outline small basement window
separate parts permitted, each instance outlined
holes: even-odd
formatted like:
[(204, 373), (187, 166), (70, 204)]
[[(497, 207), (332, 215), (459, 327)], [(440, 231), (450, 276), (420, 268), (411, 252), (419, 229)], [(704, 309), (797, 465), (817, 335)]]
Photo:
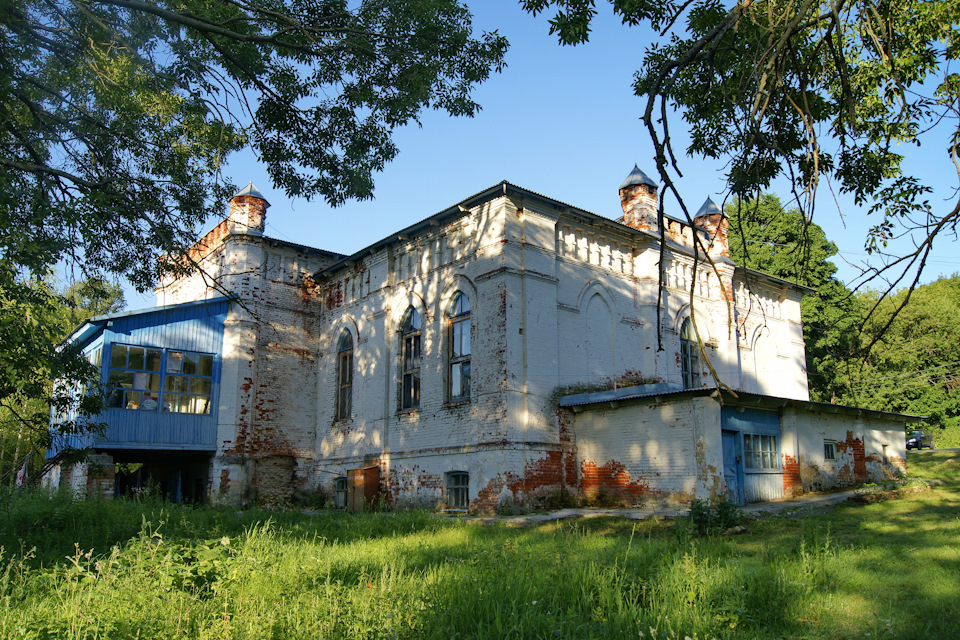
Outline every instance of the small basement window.
[(346, 508), (347, 504), (347, 484), (348, 480), (347, 477), (337, 477), (335, 480), (334, 503), (336, 508)]
[(832, 461), (836, 459), (836, 440), (824, 440), (824, 459), (828, 461)]
[(449, 508), (460, 509), (466, 509), (469, 505), (469, 476), (468, 472), (456, 471), (447, 473), (447, 504)]

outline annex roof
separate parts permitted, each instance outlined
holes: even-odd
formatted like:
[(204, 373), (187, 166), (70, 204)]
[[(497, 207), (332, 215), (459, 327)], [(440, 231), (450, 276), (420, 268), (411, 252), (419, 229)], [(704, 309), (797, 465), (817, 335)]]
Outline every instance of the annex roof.
[(177, 309), (184, 309), (208, 305), (212, 305), (232, 301), (232, 297), (223, 296), (209, 299), (169, 305), (106, 314), (88, 319), (76, 327), (67, 338), (63, 340), (62, 344), (73, 342), (84, 342), (111, 322), (115, 320)]
[(735, 406), (772, 409), (788, 407), (795, 407), (822, 413), (847, 415), (851, 416), (864, 415), (869, 417), (910, 423), (924, 420), (926, 416), (897, 413), (829, 403), (778, 397), (737, 391), (735, 395), (729, 391), (718, 387), (705, 387), (697, 389), (681, 389), (676, 385), (660, 383), (652, 385), (641, 385), (597, 392), (573, 394), (559, 397), (559, 407), (571, 409), (576, 412), (597, 408), (608, 408), (610, 404), (628, 401), (645, 402), (657, 402), (664, 398), (675, 398), (709, 396)]

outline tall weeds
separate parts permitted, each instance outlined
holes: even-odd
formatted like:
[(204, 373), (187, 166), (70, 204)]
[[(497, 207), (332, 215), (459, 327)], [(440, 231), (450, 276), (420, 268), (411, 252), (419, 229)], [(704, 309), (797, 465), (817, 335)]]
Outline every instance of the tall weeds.
[(947, 545), (939, 562), (916, 566), (915, 582), (953, 595), (960, 589), (954, 545), (960, 544), (958, 521), (941, 517), (942, 502), (926, 502), (923, 496), (805, 520), (774, 518), (748, 524), (751, 533), (735, 537), (692, 537), (687, 523), (636, 523), (607, 519), (517, 529), (443, 519), (427, 513), (301, 515), (296, 513), (193, 508), (151, 501), (75, 502), (61, 496), (23, 494), (0, 498), (0, 638), (618, 638), (747, 638), (938, 637), (947, 637), (960, 611), (956, 598), (941, 598), (926, 605), (899, 590), (882, 588), (897, 550), (888, 543), (899, 534), (892, 522), (931, 530), (929, 554)]

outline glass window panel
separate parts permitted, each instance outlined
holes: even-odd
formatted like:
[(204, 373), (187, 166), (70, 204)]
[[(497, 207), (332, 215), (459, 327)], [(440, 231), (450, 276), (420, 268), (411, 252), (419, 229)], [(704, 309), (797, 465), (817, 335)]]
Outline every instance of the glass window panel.
[(128, 391), (125, 395), (125, 408), (130, 409), (137, 409), (142, 400), (142, 396), (141, 392), (135, 391)]
[(199, 354), (185, 353), (182, 366), (182, 373), (192, 375), (196, 375), (198, 371)]
[(150, 389), (150, 375), (146, 372), (137, 372), (133, 374), (134, 380), (133, 387), (137, 389), (146, 390)]
[(146, 349), (146, 364), (144, 368), (149, 371), (158, 372), (160, 371), (161, 357), (161, 351), (153, 349)]
[(116, 371), (110, 371), (110, 383), (113, 385), (117, 385), (129, 388), (133, 387), (134, 377), (134, 372)]
[(129, 347), (129, 356), (128, 369), (144, 370), (144, 349), (140, 347)]
[(110, 366), (116, 368), (126, 368), (126, 362), (127, 350), (124, 346), (113, 344), (111, 350), (111, 355)]
[(166, 390), (169, 392), (183, 392), (187, 391), (187, 377), (168, 375), (166, 379)]
[(172, 394), (166, 393), (163, 397), (163, 411), (174, 412), (178, 411), (179, 396), (176, 394)]
[(404, 342), (403, 357), (403, 369), (408, 370), (412, 368), (412, 338), (406, 338)]
[(209, 355), (199, 355), (199, 375), (212, 377), (213, 373), (213, 356)]
[(181, 372), (183, 357), (183, 353), (179, 352), (169, 352), (167, 356), (167, 365), (166, 369), (168, 373), (177, 373)]
[(206, 378), (191, 378), (189, 381), (189, 389), (190, 393), (202, 395), (210, 395), (211, 391), (211, 380)]
[(471, 370), (471, 363), (468, 361), (462, 363), (462, 391), (461, 393), (463, 397), (469, 396), (470, 392)]
[(451, 346), (451, 357), (456, 358), (461, 355), (462, 331), (460, 323), (453, 323), (451, 326)]
[(467, 319), (457, 324), (461, 327), (461, 353), (464, 357), (471, 354), (470, 338), (471, 321)]
[(451, 367), (451, 396), (455, 398), (463, 396), (461, 385), (462, 383), (460, 366), (456, 364)]

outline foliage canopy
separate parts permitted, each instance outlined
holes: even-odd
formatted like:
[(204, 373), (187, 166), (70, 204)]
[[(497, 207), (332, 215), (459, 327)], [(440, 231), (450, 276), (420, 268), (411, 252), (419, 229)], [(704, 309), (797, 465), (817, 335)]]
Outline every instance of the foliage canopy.
[(216, 0), (8, 0), (0, 4), (0, 302), (4, 316), (0, 334), (0, 398), (33, 396), (54, 376), (65, 375), (81, 383), (83, 362), (55, 348), (58, 332), (40, 320), (63, 302), (44, 282), (55, 266), (67, 264), (86, 278), (123, 277), (142, 291), (152, 287), (167, 272), (189, 266), (162, 256), (179, 256), (193, 243), (197, 227), (220, 210), (235, 188), (220, 174), (225, 159), (231, 152), (250, 145), (265, 163), (276, 186), (297, 197), (322, 197), (332, 204), (372, 197), (373, 175), (398, 153), (390, 137), (396, 127), (415, 122), (424, 109), (441, 109), (453, 115), (473, 115), (480, 107), (471, 96), (472, 88), (502, 68), (507, 42), (495, 32), (473, 36), (470, 14), (458, 0)]
[(836, 267), (831, 260), (837, 253), (837, 246), (827, 238), (822, 228), (805, 220), (802, 212), (795, 208), (784, 208), (776, 196), (766, 194), (752, 200), (738, 199), (724, 208), (729, 217), (730, 256), (739, 264), (810, 287), (814, 291), (805, 295), (801, 304), (808, 384), (813, 400), (834, 401), (846, 389), (844, 371), (855, 365), (859, 355), (858, 326), (861, 320), (861, 303), (836, 277)]
[[(642, 69), (636, 73), (635, 92), (645, 100), (643, 119), (652, 140), (661, 179), (690, 217), (672, 178), (681, 174), (670, 132), (676, 109), (692, 135), (687, 154), (727, 160), (727, 186), (731, 196), (748, 199), (759, 197), (777, 177), (789, 180), (795, 202), (810, 219), (820, 185), (827, 181), (836, 192), (849, 194), (876, 217), (864, 240), (867, 251), (886, 253), (890, 240), (905, 233), (914, 237), (915, 248), (889, 258), (862, 277), (864, 284), (880, 276), (891, 291), (901, 280), (914, 285), (938, 235), (955, 232), (960, 216), (960, 194), (943, 204), (931, 202), (932, 186), (904, 168), (904, 149), (926, 142), (943, 162), (955, 167), (960, 126), (960, 77), (951, 66), (960, 53), (960, 4), (950, 0), (791, 0), (784, 2), (745, 0), (732, 4), (714, 0), (611, 0), (614, 12), (628, 25), (647, 24), (664, 36), (647, 49)], [(554, 10), (549, 29), (564, 45), (586, 42), (596, 10), (594, 0), (523, 0), (524, 7), (533, 14)]]

